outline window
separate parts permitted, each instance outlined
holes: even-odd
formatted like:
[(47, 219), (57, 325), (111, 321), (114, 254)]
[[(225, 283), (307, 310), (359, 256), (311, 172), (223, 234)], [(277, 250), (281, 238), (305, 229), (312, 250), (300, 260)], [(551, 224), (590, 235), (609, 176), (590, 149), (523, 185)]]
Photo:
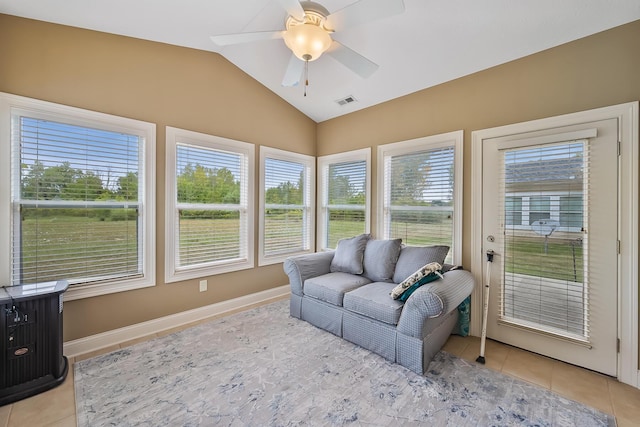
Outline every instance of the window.
[(383, 238), (402, 238), (405, 245), (448, 245), (451, 249), (447, 258), (448, 263), (461, 263), (462, 163), (462, 153), (463, 131), (449, 133), (390, 144), (383, 145), (378, 148), (378, 183), (379, 199), (378, 229)]
[(261, 147), (260, 226), (259, 255), (259, 266), (281, 262), (288, 256), (314, 251), (314, 217), (315, 161), (314, 157), (265, 147)]
[(0, 219), (4, 225), (0, 243), (10, 251), (2, 251), (1, 280), (13, 284), (38, 283), (65, 279), (71, 284), (65, 299), (75, 299), (154, 285), (154, 195), (155, 125), (138, 121), (6, 94), (0, 97), (2, 121), (10, 126), (0, 131), (11, 143), (2, 146), (2, 181), (8, 183), (0, 188), (0, 199), (4, 205)]
[(166, 260), (165, 282), (171, 282), (244, 269), (253, 268), (253, 182), (254, 148), (252, 144), (174, 128), (167, 126), (166, 147), (167, 161), (166, 216)]
[(318, 246), (320, 250), (335, 248), (339, 239), (369, 232), (370, 227), (369, 223), (370, 161), (370, 148), (325, 156), (318, 158), (319, 188), (320, 199), (318, 217)]

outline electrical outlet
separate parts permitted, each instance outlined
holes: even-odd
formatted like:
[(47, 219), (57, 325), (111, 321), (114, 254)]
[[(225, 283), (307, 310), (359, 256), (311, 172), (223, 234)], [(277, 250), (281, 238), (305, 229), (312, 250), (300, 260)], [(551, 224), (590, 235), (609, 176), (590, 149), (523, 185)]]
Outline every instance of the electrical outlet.
[(207, 280), (200, 280), (199, 285), (199, 291), (202, 292), (207, 291), (207, 287), (208, 285)]

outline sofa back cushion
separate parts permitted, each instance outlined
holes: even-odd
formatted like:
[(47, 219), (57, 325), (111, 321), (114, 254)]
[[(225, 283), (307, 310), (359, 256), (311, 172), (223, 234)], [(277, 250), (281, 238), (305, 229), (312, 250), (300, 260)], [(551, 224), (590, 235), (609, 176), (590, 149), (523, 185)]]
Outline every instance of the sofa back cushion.
[(382, 240), (376, 240), (372, 239), (367, 242), (364, 254), (363, 269), (364, 267), (363, 275), (374, 282), (393, 282), (394, 273), (400, 252), (402, 239)]
[(350, 238), (339, 239), (331, 264), (330, 269), (331, 272), (340, 272), (360, 275), (364, 272), (363, 261), (365, 248), (370, 236), (369, 234), (363, 234)]
[(406, 246), (401, 249), (399, 257), (397, 261), (393, 278), (393, 283), (400, 283), (427, 264), (434, 262), (438, 263), (442, 265), (449, 251), (449, 247), (444, 245), (435, 245), (433, 246)]

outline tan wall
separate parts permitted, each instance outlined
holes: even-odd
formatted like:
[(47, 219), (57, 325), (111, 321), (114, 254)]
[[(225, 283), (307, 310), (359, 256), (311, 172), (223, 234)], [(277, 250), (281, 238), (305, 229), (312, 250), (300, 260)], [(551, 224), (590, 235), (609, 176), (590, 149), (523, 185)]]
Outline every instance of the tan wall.
[[(256, 160), (260, 144), (315, 156), (316, 124), (218, 54), (18, 18), (0, 14), (0, 91), (151, 122), (157, 125), (157, 243), (156, 270), (157, 286), (150, 288), (65, 303), (64, 340), (71, 340), (287, 284), (281, 265), (276, 265), (209, 277), (208, 291), (200, 294), (197, 280), (168, 284), (163, 283), (164, 276), (165, 126), (172, 126), (244, 141), (256, 144)], [(256, 162), (256, 186), (258, 168)]]

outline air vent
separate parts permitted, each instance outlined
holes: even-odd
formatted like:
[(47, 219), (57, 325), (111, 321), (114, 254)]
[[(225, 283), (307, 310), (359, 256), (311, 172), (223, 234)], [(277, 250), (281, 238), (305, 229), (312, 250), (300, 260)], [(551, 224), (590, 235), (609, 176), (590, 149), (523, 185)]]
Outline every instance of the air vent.
[(346, 97), (335, 101), (338, 105), (342, 106), (358, 101), (351, 95), (350, 95)]

